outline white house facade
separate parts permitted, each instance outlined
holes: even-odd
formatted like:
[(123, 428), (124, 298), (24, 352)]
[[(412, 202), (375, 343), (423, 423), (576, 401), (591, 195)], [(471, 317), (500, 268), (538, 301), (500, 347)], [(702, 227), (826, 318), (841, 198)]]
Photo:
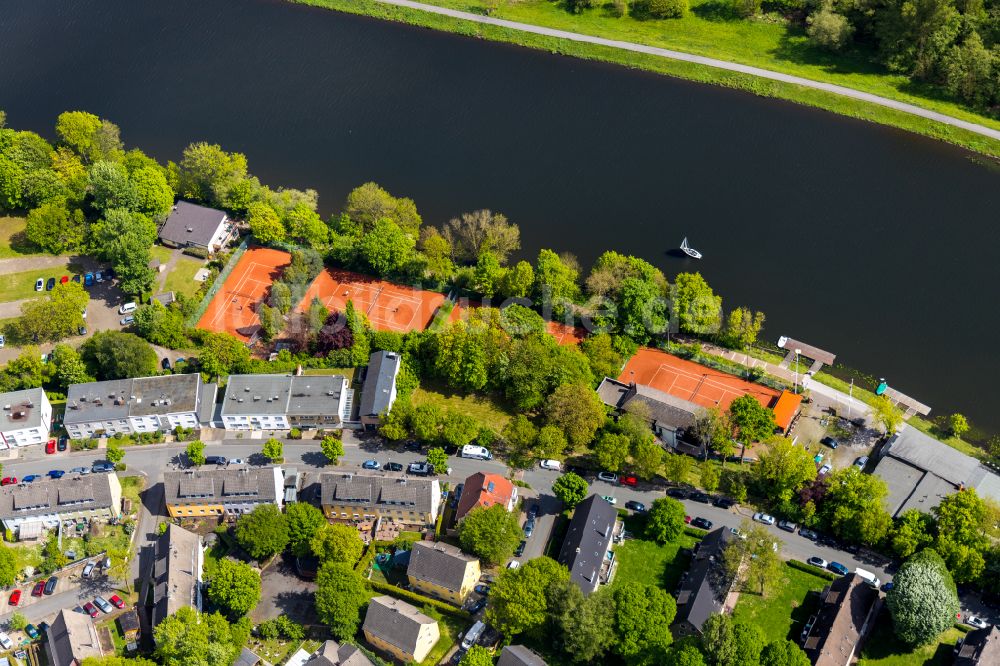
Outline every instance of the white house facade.
[(0, 417), (0, 450), (41, 444), (48, 439), (51, 427), (52, 407), (43, 389), (37, 388), (0, 394), (0, 403), (4, 407)]
[(263, 375), (232, 375), (229, 379), (221, 411), (223, 426), (228, 430), (287, 430), (293, 428), (339, 428), (349, 410), (352, 396), (347, 379), (340, 375), (321, 376)]

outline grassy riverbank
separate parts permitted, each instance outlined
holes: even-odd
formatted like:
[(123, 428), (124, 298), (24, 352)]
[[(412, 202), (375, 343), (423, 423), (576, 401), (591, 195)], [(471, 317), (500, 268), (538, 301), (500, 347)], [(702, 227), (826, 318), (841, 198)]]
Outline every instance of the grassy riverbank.
[[(494, 16), (538, 25), (645, 44), (734, 61), (858, 89), (916, 105), (1000, 130), (1000, 121), (977, 114), (955, 103), (934, 97), (934, 88), (916, 86), (903, 77), (886, 74), (863, 53), (836, 57), (814, 52), (805, 44), (805, 36), (796, 34), (784, 25), (758, 21), (726, 21), (709, 11), (718, 4), (710, 0), (693, 0), (690, 16), (674, 21), (641, 21), (612, 18), (602, 7), (580, 15), (570, 14), (550, 0), (525, 0), (515, 3), (502, 3)], [(292, 0), (296, 2), (544, 50), (558, 54), (609, 62), (700, 82), (726, 86), (762, 96), (779, 98), (882, 124), (897, 127), (959, 145), (984, 154), (1000, 158), (1000, 142), (960, 129), (891, 109), (813, 89), (669, 59), (596, 45), (542, 36), (379, 3), (374, 0)], [(423, 0), (431, 4), (469, 11), (483, 8), (486, 0)]]

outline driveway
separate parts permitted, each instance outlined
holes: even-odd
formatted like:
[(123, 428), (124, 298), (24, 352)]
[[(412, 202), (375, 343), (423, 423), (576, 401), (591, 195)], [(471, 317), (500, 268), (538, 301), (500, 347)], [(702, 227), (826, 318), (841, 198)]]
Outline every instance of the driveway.
[(524, 561), (540, 557), (545, 554), (545, 550), (552, 533), (556, 520), (562, 509), (562, 504), (550, 491), (532, 496), (524, 495), (523, 510), (525, 515), (533, 504), (538, 504), (540, 509), (532, 536), (527, 542), (523, 555), (519, 558), (514, 558)]
[(262, 598), (250, 615), (252, 620), (257, 623), (284, 615), (297, 622), (307, 626), (316, 623), (314, 597), (317, 587), (315, 582), (302, 579), (295, 573), (293, 560), (289, 558), (279, 558), (262, 572), (261, 577)]

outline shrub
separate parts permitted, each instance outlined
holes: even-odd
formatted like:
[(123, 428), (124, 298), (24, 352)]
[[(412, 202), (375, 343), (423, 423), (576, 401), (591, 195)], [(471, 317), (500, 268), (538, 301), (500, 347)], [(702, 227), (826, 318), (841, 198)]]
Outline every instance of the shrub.
[[(762, 3), (762, 0), (731, 0), (733, 10), (740, 16), (746, 18), (756, 16), (760, 11)], [(698, 345), (695, 354), (700, 353), (700, 345)]]
[(833, 11), (829, 7), (825, 6), (807, 18), (807, 33), (812, 43), (818, 47), (832, 51), (839, 51), (849, 44), (853, 35), (854, 29), (846, 17)]
[(688, 0), (644, 0), (646, 13), (650, 16), (656, 18), (682, 18), (687, 12), (689, 7)]
[(298, 440), (302, 439), (302, 431), (298, 428), (291, 428), (288, 435), (289, 439)]
[(839, 577), (831, 572), (822, 570), (803, 562), (794, 559), (790, 559), (785, 563), (790, 567), (819, 577), (831, 581), (835, 580)]

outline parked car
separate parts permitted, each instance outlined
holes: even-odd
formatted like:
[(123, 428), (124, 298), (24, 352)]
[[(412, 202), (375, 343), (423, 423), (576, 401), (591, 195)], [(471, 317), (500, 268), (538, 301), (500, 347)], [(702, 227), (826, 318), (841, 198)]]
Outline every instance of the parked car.
[(527, 519), (533, 521), (539, 515), (540, 511), (540, 506), (536, 503), (532, 504), (527, 513)]
[(65, 470), (51, 470), (46, 474), (52, 479), (57, 479), (62, 478), (65, 474)]
[(610, 504), (612, 505), (616, 505), (618, 500), (614, 497), (609, 495), (605, 495), (601, 497)]
[(105, 599), (101, 596), (99, 596), (94, 599), (94, 603), (99, 609), (105, 613), (111, 613), (113, 609), (112, 605)]
[(552, 459), (544, 459), (539, 462), (541, 468), (549, 470), (560, 471), (563, 464), (560, 461)]
[(0, 486), (3, 486), (15, 484), (18, 482), (17, 477), (3, 477), (0, 481)]
[(965, 624), (973, 626), (980, 629), (984, 629), (990, 626), (988, 622), (982, 618), (974, 615), (968, 615), (964, 621)]
[(402, 464), (398, 463), (389, 462), (384, 465), (384, 470), (392, 472), (399, 472), (403, 470)]
[(739, 528), (734, 527), (730, 528), (730, 533), (734, 536), (743, 540), (747, 540), (747, 535), (742, 532)]
[(686, 499), (688, 496), (688, 492), (681, 488), (671, 488), (666, 491), (667, 496), (677, 499)]
[(32, 624), (27, 624), (24, 630), (31, 640), (37, 640), (40, 636), (38, 629)]
[(65, 275), (63, 275), (60, 279), (60, 284), (65, 284), (69, 282), (69, 276)]
[(84, 336), (87, 334), (88, 330), (85, 326), (79, 326), (77, 330), (79, 336)]
[(845, 576), (849, 574), (849, 569), (845, 566), (837, 562), (833, 561), (828, 564), (827, 568), (831, 571), (841, 576)]
[(50, 291), (54, 289), (56, 282), (55, 278), (54, 277), (50, 277), (46, 282), (46, 291)]
[(514, 557), (518, 557), (522, 556), (526, 546), (526, 540), (521, 540), (516, 548), (514, 552)]
[(821, 477), (831, 472), (832, 468), (830, 464), (825, 464), (817, 471), (817, 476)]
[(621, 484), (629, 486), (634, 487), (638, 485), (638, 480), (636, 476), (632, 475), (626, 475), (621, 477)]
[(91, 576), (93, 572), (96, 567), (96, 562), (88, 562), (85, 566), (82, 572), (82, 577), (87, 578)]
[(45, 581), (38, 581), (34, 586), (31, 593), (32, 596), (40, 597), (43, 593), (45, 585)]
[(597, 476), (598, 479), (609, 483), (617, 483), (618, 479), (618, 475), (616, 473), (605, 471), (600, 471)]
[(50, 627), (48, 623), (43, 621), (38, 624), (38, 629), (43, 633), (47, 633), (47, 632)]
[(737, 504), (735, 500), (729, 498), (723, 497), (717, 497), (713, 499), (712, 503), (714, 506), (726, 509), (733, 507)]
[(57, 451), (66, 451), (68, 447), (68, 437), (64, 435), (64, 436), (60, 437), (57, 444)]
[(9, 650), (13, 648), (13, 643), (11, 639), (7, 633), (0, 631), (0, 646), (5, 650)]
[(711, 502), (712, 498), (709, 494), (701, 492), (694, 492), (689, 497), (690, 500), (698, 502), (707, 504)]
[(40, 475), (36, 475), (32, 474), (33, 475), (28, 475), (22, 478), (21, 481), (23, 483), (29, 483), (33, 482), (38, 479), (41, 478)]
[(833, 438), (828, 436), (821, 439), (821, 443), (827, 446), (832, 449), (836, 449), (840, 446), (837, 440)]
[(168, 357), (164, 357), (161, 361), (161, 369), (166, 370), (170, 370), (171, 368), (171, 363), (169, 358)]
[(530, 539), (533, 533), (535, 526), (535, 522), (533, 519), (529, 519), (523, 526), (523, 532), (526, 539)]
[(94, 278), (93, 273), (89, 272), (84, 275), (84, 286), (92, 286), (94, 282)]
[(407, 468), (407, 473), (420, 476), (426, 476), (430, 475), (431, 471), (430, 465), (424, 462), (411, 462)]
[(91, 469), (87, 467), (77, 467), (71, 469), (70, 472), (72, 474), (86, 475), (91, 473)]
[(859, 469), (863, 469), (867, 464), (869, 460), (869, 456), (861, 456), (856, 458), (853, 465), (859, 468)]
[(796, 523), (784, 519), (779, 521), (777, 525), (779, 529), (789, 532), (793, 533), (796, 531), (797, 527)]
[(643, 503), (636, 501), (629, 501), (625, 503), (625, 508), (634, 511), (638, 513), (642, 513), (646, 511), (646, 507)]
[(768, 514), (762, 512), (758, 512), (753, 515), (754, 521), (769, 525), (775, 525), (775, 518)]
[(690, 524), (694, 527), (705, 530), (711, 530), (713, 526), (712, 522), (706, 519), (699, 517), (693, 518)]
[(81, 276), (78, 274), (74, 274), (71, 281), (78, 284), (81, 283)]
[(819, 536), (817, 532), (803, 527), (799, 529), (799, 535), (812, 541), (817, 541)]
[(519, 561), (517, 560), (512, 560), (512, 561), (508, 563), (507, 568), (510, 569), (517, 569), (520, 565)]
[(692, 521), (692, 516), (688, 515), (685, 515), (684, 520), (684, 521), (686, 524), (690, 524)]
[(56, 439), (49, 439), (46, 444), (45, 450), (46, 454), (51, 454), (55, 453), (56, 449)]
[(99, 614), (97, 607), (91, 602), (86, 602), (83, 607), (84, 611), (92, 618), (96, 618)]
[(100, 462), (102, 463), (97, 463), (92, 466), (92, 473), (105, 473), (112, 472), (116, 469), (113, 463), (107, 462)]
[(36, 281), (35, 286), (35, 290), (38, 291), (42, 291), (44, 288), (44, 279), (39, 277)]
[(132, 315), (124, 317), (120, 320), (120, 326), (128, 326), (134, 323), (135, 319)]
[(478, 584), (474, 587), (474, 591), (478, 594), (485, 596), (489, 595), (490, 586), (485, 584)]
[(5, 344), (5, 337), (4, 335), (0, 335), (0, 349), (4, 348)]
[(110, 603), (116, 607), (116, 608), (120, 609), (124, 608), (125, 604), (123, 600), (116, 594), (109, 598)]
[(485, 608), (487, 604), (487, 600), (485, 598), (481, 598), (469, 607), (468, 611), (471, 615), (475, 615), (481, 611)]
[(11, 606), (17, 606), (20, 601), (22, 593), (20, 589), (15, 589), (10, 593), (8, 604)]
[[(226, 457), (222, 456), (206, 456), (206, 464), (214, 464), (218, 466), (222, 466), (227, 465), (229, 461)], [(93, 471), (97, 471), (96, 469)]]
[(824, 559), (817, 556), (813, 556), (807, 559), (807, 564), (817, 567), (821, 569), (826, 569), (828, 566), (828, 562)]
[(381, 467), (380, 463), (376, 460), (367, 460), (362, 463), (362, 468), (368, 470), (377, 470)]
[(96, 283), (100, 283), (104, 281), (104, 277), (102, 272), (97, 270), (94, 274), (94, 279)]

